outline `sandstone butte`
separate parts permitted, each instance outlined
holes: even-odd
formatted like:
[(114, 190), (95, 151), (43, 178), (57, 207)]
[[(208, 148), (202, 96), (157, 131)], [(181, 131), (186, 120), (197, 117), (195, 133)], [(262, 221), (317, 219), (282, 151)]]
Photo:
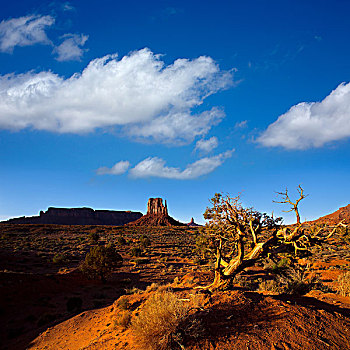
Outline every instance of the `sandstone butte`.
[(143, 216), (137, 220), (129, 223), (128, 225), (133, 226), (186, 226), (183, 224), (171, 217), (168, 213), (167, 202), (163, 205), (163, 198), (149, 198), (147, 206), (147, 214)]

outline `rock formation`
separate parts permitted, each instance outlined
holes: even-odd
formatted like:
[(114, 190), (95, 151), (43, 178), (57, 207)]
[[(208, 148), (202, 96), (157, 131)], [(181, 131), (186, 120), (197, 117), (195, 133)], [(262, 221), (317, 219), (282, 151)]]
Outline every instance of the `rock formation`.
[(71, 225), (123, 225), (136, 220), (142, 217), (142, 213), (138, 212), (124, 211), (96, 210), (89, 208), (57, 208), (49, 207), (46, 212), (40, 211), (40, 216), (24, 217), (16, 218), (5, 221), (6, 223), (21, 224), (48, 224)]
[(193, 217), (192, 216), (190, 223), (187, 223), (187, 226), (192, 227), (197, 227), (202, 226), (196, 223), (195, 222)]
[(147, 214), (135, 221), (128, 224), (128, 225), (133, 226), (185, 226), (181, 223), (169, 216), (166, 201), (164, 206), (162, 198), (149, 198), (147, 206)]
[(148, 200), (147, 207), (147, 214), (152, 215), (163, 215), (168, 216), (167, 203), (165, 199), (165, 205), (163, 205), (163, 203), (162, 198), (151, 198)]
[(332, 213), (325, 216), (319, 218), (319, 219), (312, 221), (312, 223), (315, 223), (333, 225), (337, 224), (341, 221), (345, 224), (350, 224), (350, 204), (347, 205), (347, 206), (339, 208), (338, 210)]

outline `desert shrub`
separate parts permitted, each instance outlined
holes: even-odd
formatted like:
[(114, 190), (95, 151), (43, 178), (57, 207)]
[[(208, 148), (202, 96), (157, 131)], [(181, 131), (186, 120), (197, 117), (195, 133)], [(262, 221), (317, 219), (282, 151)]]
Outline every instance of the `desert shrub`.
[(343, 296), (350, 296), (350, 271), (346, 271), (348, 272), (343, 273), (339, 276), (337, 280), (338, 282), (338, 292)]
[(270, 291), (278, 293), (284, 293), (294, 295), (303, 295), (316, 288), (321, 284), (318, 282), (316, 277), (311, 278), (306, 275), (307, 268), (295, 267), (290, 267), (282, 274), (275, 275), (273, 280), (268, 280), (260, 283), (259, 288), (261, 290)]
[(141, 249), (142, 248), (145, 248), (151, 245), (151, 241), (148, 236), (144, 235), (142, 235), (139, 240), (140, 244)]
[(157, 283), (153, 282), (151, 285), (147, 286), (146, 291), (147, 292), (155, 291), (161, 286)]
[(197, 264), (202, 261), (206, 261), (211, 257), (212, 253), (213, 244), (210, 238), (201, 231), (200, 230), (200, 234), (197, 237), (195, 242), (195, 246), (193, 250), (194, 254), (198, 257), (197, 258), (195, 263)]
[(125, 293), (129, 295), (132, 294), (140, 293), (144, 292), (140, 289), (136, 287), (131, 287), (133, 288), (129, 288), (125, 289)]
[(122, 310), (126, 310), (130, 309), (130, 304), (127, 296), (123, 295), (125, 296), (120, 297), (117, 301), (117, 306)]
[(87, 254), (84, 261), (81, 263), (80, 268), (81, 271), (90, 278), (100, 278), (104, 282), (107, 276), (116, 268), (121, 266), (123, 260), (120, 254), (111, 246), (93, 246)]
[(131, 256), (136, 257), (140, 257), (142, 254), (142, 249), (139, 247), (132, 247), (131, 251), (130, 252)]
[(60, 253), (56, 253), (53, 258), (52, 261), (52, 262), (56, 264), (60, 264), (66, 262), (67, 260), (67, 258), (65, 254)]
[(118, 236), (116, 240), (116, 244), (119, 245), (123, 246), (124, 244), (125, 246), (127, 242), (126, 241), (124, 237), (120, 236)]
[(197, 319), (189, 315), (190, 305), (178, 299), (173, 293), (167, 292), (155, 292), (145, 303), (137, 317), (133, 318), (131, 325), (132, 332), (142, 349), (156, 350), (173, 349), (177, 349), (184, 348), (182, 344), (185, 336), (198, 337), (202, 334), (202, 325)]
[(123, 310), (116, 315), (115, 314), (114, 323), (115, 326), (119, 326), (125, 329), (129, 327), (131, 320), (131, 312), (127, 310)]
[(272, 272), (275, 273), (280, 273), (288, 269), (290, 265), (291, 262), (290, 259), (286, 258), (283, 258), (276, 263), (272, 263), (271, 266), (269, 266)]
[(237, 284), (241, 287), (250, 290), (256, 290), (256, 289), (258, 286), (259, 282), (258, 282), (253, 279), (249, 277), (246, 277), (241, 275), (237, 275), (233, 280), (232, 282), (233, 284)]
[(68, 313), (69, 312), (78, 312), (81, 310), (82, 304), (82, 299), (79, 297), (70, 297), (67, 302), (66, 305)]
[(90, 242), (90, 243), (95, 244), (97, 243), (100, 237), (98, 233), (96, 232), (91, 232), (90, 234), (89, 232), (88, 238)]
[(275, 280), (265, 280), (259, 284), (259, 290), (262, 291), (269, 291), (275, 293), (282, 293), (283, 291), (283, 289), (279, 283)]

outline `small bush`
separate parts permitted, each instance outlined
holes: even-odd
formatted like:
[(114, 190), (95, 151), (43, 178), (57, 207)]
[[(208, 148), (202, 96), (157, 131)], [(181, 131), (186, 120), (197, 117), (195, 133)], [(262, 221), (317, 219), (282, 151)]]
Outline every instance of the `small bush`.
[(104, 283), (107, 276), (116, 268), (121, 267), (123, 259), (120, 254), (111, 246), (96, 246), (91, 248), (89, 252), (86, 256), (84, 262), (80, 266), (80, 270), (86, 275), (90, 278), (100, 278)]
[(92, 244), (96, 244), (98, 241), (100, 237), (98, 233), (96, 232), (91, 232), (88, 236), (89, 240)]
[(121, 297), (117, 300), (117, 306), (122, 310), (126, 310), (130, 309), (130, 304), (127, 297), (125, 295)]
[(140, 257), (142, 254), (142, 249), (138, 247), (133, 247), (130, 252), (131, 256), (136, 257)]
[(337, 280), (338, 282), (338, 292), (343, 296), (350, 296), (350, 271), (343, 273), (339, 276)]
[(114, 323), (115, 326), (119, 326), (125, 329), (129, 327), (131, 320), (131, 312), (127, 310), (123, 310), (115, 316)]
[(56, 253), (58, 254), (55, 254), (52, 260), (52, 262), (56, 264), (60, 264), (66, 262), (67, 260), (67, 259), (66, 255), (61, 253)]
[(142, 235), (139, 240), (140, 244), (141, 249), (142, 248), (145, 248), (151, 245), (151, 242), (148, 236), (144, 235)]
[(271, 265), (271, 267), (270, 267), (273, 273), (280, 273), (285, 271), (289, 268), (290, 264), (290, 260), (286, 258), (282, 258), (282, 259), (278, 261), (278, 262)]
[(281, 286), (277, 281), (273, 280), (268, 280), (261, 282), (259, 285), (259, 290), (264, 291), (269, 291), (275, 293), (281, 293), (283, 292), (283, 288)]
[(124, 237), (120, 236), (118, 236), (116, 240), (116, 244), (122, 246), (126, 245), (127, 243)]
[(167, 292), (155, 292), (145, 303), (138, 316), (132, 320), (131, 328), (135, 337), (142, 349), (156, 350), (175, 349), (183, 348), (184, 335), (192, 337), (199, 337), (202, 333), (202, 327), (200, 322), (196, 319), (189, 316), (190, 305), (178, 299), (173, 293)]
[(294, 295), (303, 295), (307, 293), (321, 284), (317, 281), (316, 277), (310, 278), (306, 275), (306, 270), (301, 268), (288, 268), (285, 273), (280, 275), (276, 275), (273, 280), (263, 281), (265, 282), (260, 283), (259, 288), (260, 290), (271, 291), (277, 293), (284, 293)]

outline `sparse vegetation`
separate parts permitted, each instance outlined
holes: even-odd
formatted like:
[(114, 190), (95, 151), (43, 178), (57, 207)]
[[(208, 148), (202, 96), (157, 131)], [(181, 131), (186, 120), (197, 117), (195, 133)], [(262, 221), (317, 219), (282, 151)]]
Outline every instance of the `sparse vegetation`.
[(155, 292), (145, 303), (138, 316), (133, 319), (131, 324), (131, 328), (136, 339), (142, 349), (156, 350), (171, 349), (179, 349), (183, 348), (184, 335), (195, 337), (199, 337), (202, 333), (201, 325), (198, 321), (190, 318), (189, 313), (191, 306), (186, 302), (179, 299), (172, 292)]
[(84, 262), (80, 266), (80, 270), (86, 275), (91, 278), (100, 278), (104, 282), (106, 281), (106, 277), (115, 269), (121, 266), (123, 260), (120, 254), (111, 246), (96, 246), (91, 248), (89, 252), (86, 256)]
[(139, 247), (132, 247), (131, 251), (130, 252), (131, 256), (136, 257), (140, 257), (142, 254), (142, 249)]
[[(330, 238), (344, 224), (340, 223), (333, 227), (322, 227), (315, 231), (313, 226), (305, 227), (300, 223), (300, 217), (298, 207), (300, 201), (306, 197), (301, 186), (298, 187), (299, 197), (295, 202), (291, 202), (287, 191), (279, 193), (283, 199), (280, 203), (286, 203), (291, 205), (290, 211), (294, 211), (297, 218), (297, 224), (293, 227), (281, 227), (282, 219), (273, 217), (250, 208), (243, 207), (239, 196), (233, 197), (216, 193), (211, 200), (212, 206), (206, 209), (204, 216), (208, 221), (204, 231), (207, 240), (211, 242), (206, 248), (215, 258), (215, 275), (213, 283), (205, 287), (198, 287), (212, 291), (216, 289), (225, 289), (230, 287), (236, 275), (246, 268), (254, 265), (263, 258), (273, 258), (283, 252), (287, 252), (292, 246), (296, 255), (300, 252), (309, 252), (309, 248), (316, 245), (321, 245), (325, 240)], [(302, 293), (303, 285), (297, 281), (297, 276), (294, 277), (295, 285), (290, 281), (286, 283), (292, 292)], [(285, 269), (287, 261), (283, 261), (280, 266), (275, 265), (275, 269)]]
[(95, 244), (99, 241), (100, 237), (100, 236), (96, 231), (92, 231), (94, 232), (89, 233), (88, 237), (91, 244)]
[(56, 253), (53, 258), (52, 261), (53, 263), (57, 264), (61, 264), (67, 261), (67, 258), (65, 254), (60, 253)]
[(123, 310), (121, 311), (115, 315), (114, 321), (114, 325), (122, 327), (124, 329), (128, 328), (130, 324), (131, 320), (131, 312), (128, 310)]
[(342, 273), (338, 278), (337, 283), (338, 281), (338, 292), (343, 296), (350, 296), (350, 271), (349, 271)]

